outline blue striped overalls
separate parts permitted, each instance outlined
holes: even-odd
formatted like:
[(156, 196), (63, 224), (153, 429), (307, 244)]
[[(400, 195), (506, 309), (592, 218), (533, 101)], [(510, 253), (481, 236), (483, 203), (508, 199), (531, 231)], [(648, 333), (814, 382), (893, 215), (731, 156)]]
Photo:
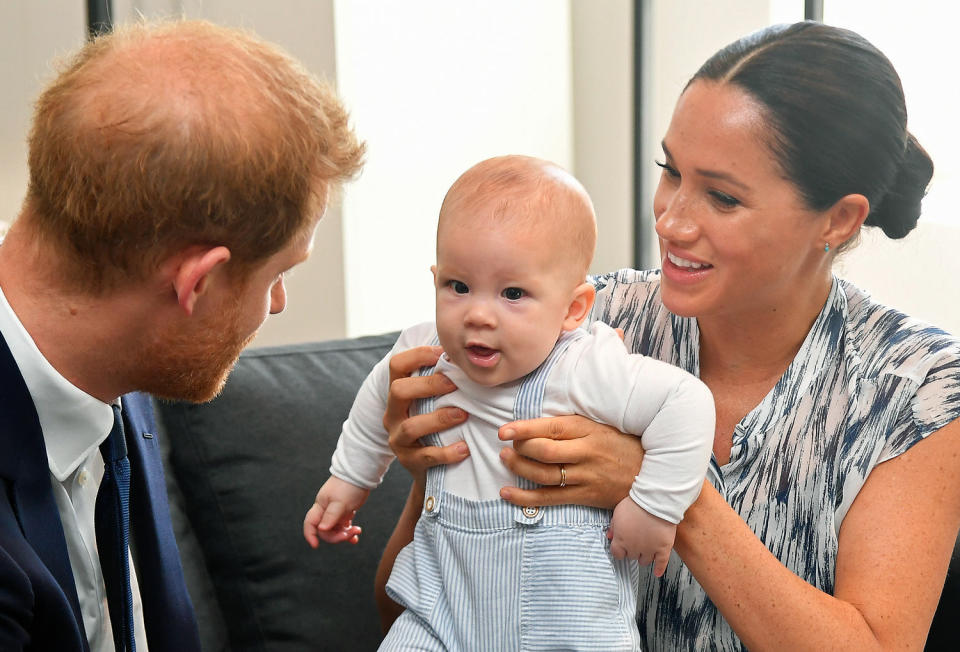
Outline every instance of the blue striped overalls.
[[(638, 567), (636, 562), (611, 558), (605, 532), (610, 520), (610, 511), (573, 505), (519, 508), (501, 500), (471, 501), (444, 491), (444, 466), (429, 469), (424, 506), (412, 542), (399, 553), (387, 586), (389, 596), (407, 608), (385, 638), (380, 650), (445, 650), (471, 652), (526, 650), (640, 650), (635, 620)], [(539, 418), (548, 373), (573, 339), (585, 335), (578, 330), (564, 334), (546, 361), (522, 381), (513, 411), (516, 419)], [(432, 398), (420, 405), (421, 414), (434, 410)], [(520, 478), (518, 487), (534, 486)], [(439, 438), (433, 434), (431, 444), (439, 444)]]

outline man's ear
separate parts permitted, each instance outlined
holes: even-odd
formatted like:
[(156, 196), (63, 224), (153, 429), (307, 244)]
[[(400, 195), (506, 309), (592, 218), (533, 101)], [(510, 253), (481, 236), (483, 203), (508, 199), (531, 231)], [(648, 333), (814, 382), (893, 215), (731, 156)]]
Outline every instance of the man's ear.
[(562, 329), (568, 331), (575, 329), (586, 319), (593, 305), (595, 298), (595, 288), (592, 284), (584, 282), (576, 287), (573, 294), (573, 297), (568, 309), (567, 315), (563, 322)]
[(173, 280), (173, 286), (180, 306), (187, 315), (192, 315), (199, 297), (207, 291), (211, 273), (221, 265), (229, 261), (231, 256), (229, 249), (223, 246), (214, 247), (198, 247), (185, 252), (182, 256), (177, 267)]
[(828, 243), (831, 249), (835, 248), (854, 237), (857, 233), (869, 214), (870, 210), (869, 200), (863, 195), (859, 194), (850, 194), (842, 197), (828, 210), (829, 218), (822, 236), (824, 242), (816, 244), (818, 248)]

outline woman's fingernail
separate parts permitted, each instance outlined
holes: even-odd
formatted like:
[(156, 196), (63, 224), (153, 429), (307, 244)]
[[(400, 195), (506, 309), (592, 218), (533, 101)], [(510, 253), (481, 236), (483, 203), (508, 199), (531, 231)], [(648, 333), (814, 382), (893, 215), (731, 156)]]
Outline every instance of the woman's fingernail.
[(500, 431), (500, 440), (511, 440), (516, 436), (516, 431), (512, 428), (506, 428)]
[(510, 490), (506, 488), (502, 488), (500, 491), (500, 496), (505, 500), (510, 500), (511, 498), (511, 494)]
[(464, 456), (468, 454), (468, 449), (467, 445), (463, 442), (457, 444), (456, 449), (457, 454)]

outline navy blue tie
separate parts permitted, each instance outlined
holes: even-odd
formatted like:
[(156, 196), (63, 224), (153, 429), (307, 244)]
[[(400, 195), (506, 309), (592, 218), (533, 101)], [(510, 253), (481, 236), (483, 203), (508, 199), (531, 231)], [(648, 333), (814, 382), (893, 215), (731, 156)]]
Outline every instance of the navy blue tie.
[(129, 537), (129, 511), (130, 469), (120, 408), (114, 404), (114, 425), (108, 437), (99, 447), (106, 466), (95, 504), (95, 525), (97, 545), (103, 574), (116, 652), (135, 652), (132, 594), (128, 553)]

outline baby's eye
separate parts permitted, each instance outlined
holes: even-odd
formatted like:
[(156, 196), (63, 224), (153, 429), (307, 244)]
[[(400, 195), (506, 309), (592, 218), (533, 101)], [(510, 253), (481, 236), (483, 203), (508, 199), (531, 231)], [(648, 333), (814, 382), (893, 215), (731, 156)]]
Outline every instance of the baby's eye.
[(502, 296), (508, 300), (515, 301), (520, 299), (526, 295), (525, 291), (519, 288), (511, 287), (506, 289), (502, 292)]
[(469, 287), (464, 283), (460, 281), (456, 280), (452, 280), (447, 284), (453, 289), (455, 293), (460, 294), (465, 294), (469, 292)]

